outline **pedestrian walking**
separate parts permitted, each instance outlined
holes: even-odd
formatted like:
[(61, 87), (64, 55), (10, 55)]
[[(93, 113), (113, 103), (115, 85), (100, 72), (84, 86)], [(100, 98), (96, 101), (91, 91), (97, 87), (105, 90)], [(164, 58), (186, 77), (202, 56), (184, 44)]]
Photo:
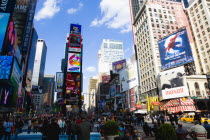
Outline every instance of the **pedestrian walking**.
[(39, 123), (37, 119), (36, 119), (32, 122), (33, 126), (33, 130), (35, 134), (36, 133), (38, 132), (38, 125)]
[(176, 114), (175, 113), (174, 118), (175, 124), (178, 125), (178, 118)]
[(48, 120), (46, 120), (48, 119), (44, 120), (44, 122), (40, 129), (40, 131), (42, 134), (42, 140), (47, 140), (47, 132), (49, 124)]
[(32, 125), (32, 123), (31, 119), (28, 119), (28, 134), (30, 134)]
[(205, 128), (203, 126), (199, 125), (199, 121), (197, 119), (196, 121), (195, 119), (194, 124), (196, 124), (189, 129), (189, 133), (192, 138), (197, 140), (198, 139), (206, 139), (207, 137), (207, 132)]
[(210, 139), (210, 126), (207, 121), (205, 121), (203, 127), (206, 129), (207, 133), (207, 139)]
[(169, 116), (169, 120), (171, 124), (174, 122), (174, 118), (173, 115), (170, 114)]
[(178, 124), (178, 128), (176, 129), (177, 139), (180, 140), (186, 140), (186, 136), (188, 135), (188, 131), (186, 129), (182, 128), (182, 124)]
[(11, 134), (11, 129), (13, 125), (13, 122), (12, 124), (11, 119), (7, 119), (4, 125), (5, 131), (5, 139), (3, 140), (8, 140), (6, 139), (10, 140)]
[(19, 118), (16, 119), (18, 120), (16, 120), (14, 125), (15, 129), (15, 140), (16, 140), (19, 133), (22, 133), (22, 128), (24, 125), (23, 121)]
[(60, 128), (58, 124), (58, 120), (56, 118), (52, 118), (51, 121), (51, 123), (47, 129), (47, 133), (46, 131), (47, 135), (47, 140), (59, 140)]
[(92, 127), (90, 123), (86, 121), (86, 118), (84, 117), (81, 118), (81, 123), (79, 125), (79, 131), (78, 140), (90, 140), (90, 132), (92, 131)]
[(65, 132), (65, 124), (66, 126), (64, 119), (61, 119), (58, 123), (61, 130), (60, 133), (62, 136)]

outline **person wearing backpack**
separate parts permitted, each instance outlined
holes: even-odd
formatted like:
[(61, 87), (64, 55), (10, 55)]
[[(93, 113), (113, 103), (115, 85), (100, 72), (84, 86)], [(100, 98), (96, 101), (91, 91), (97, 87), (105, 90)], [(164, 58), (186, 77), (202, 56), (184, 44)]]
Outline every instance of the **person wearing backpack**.
[(13, 125), (13, 124), (10, 119), (7, 119), (5, 123), (4, 122), (5, 134), (5, 140), (8, 140), (6, 139), (10, 140), (11, 134), (11, 128)]

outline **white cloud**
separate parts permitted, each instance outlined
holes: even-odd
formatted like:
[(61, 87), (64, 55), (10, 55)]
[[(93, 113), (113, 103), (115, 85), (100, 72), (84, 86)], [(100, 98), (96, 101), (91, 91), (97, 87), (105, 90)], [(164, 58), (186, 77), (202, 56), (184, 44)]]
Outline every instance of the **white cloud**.
[(100, 6), (101, 12), (103, 16), (101, 19), (97, 18), (96, 18), (91, 22), (91, 26), (99, 26), (104, 25), (108, 27), (109, 28), (120, 29), (121, 31), (119, 32), (123, 33), (130, 32), (132, 28), (130, 18), (129, 1), (127, 0), (102, 0), (100, 4)]
[(86, 71), (91, 72), (95, 72), (96, 70), (96, 68), (92, 66), (90, 66), (86, 68)]
[(59, 2), (60, 4), (61, 0), (46, 0), (43, 5), (43, 6), (38, 12), (35, 16), (35, 20), (39, 21), (39, 20), (48, 18), (52, 18), (54, 15), (60, 11), (60, 7), (58, 5)]
[(69, 14), (73, 14), (77, 12), (84, 6), (83, 3), (79, 3), (78, 8), (71, 8), (67, 10), (68, 15)]

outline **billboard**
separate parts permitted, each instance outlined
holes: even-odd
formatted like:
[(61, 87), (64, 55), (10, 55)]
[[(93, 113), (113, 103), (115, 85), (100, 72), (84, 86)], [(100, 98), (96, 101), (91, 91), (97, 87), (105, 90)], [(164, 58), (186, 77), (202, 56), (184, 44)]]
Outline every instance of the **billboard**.
[[(184, 77), (185, 73), (184, 68), (183, 66), (175, 68), (174, 68), (160, 73), (159, 76), (160, 81), (160, 85), (159, 89), (161, 90), (162, 99), (168, 99), (184, 97), (189, 96), (189, 92), (187, 87), (186, 78)], [(161, 100), (161, 95), (160, 98)]]
[(167, 37), (163, 39), (158, 41), (160, 56), (160, 58), (162, 66), (162, 70), (163, 70), (177, 66), (187, 63), (192, 62), (193, 60), (193, 58), (190, 44), (188, 38), (187, 32), (186, 29), (184, 29)]
[(66, 94), (81, 94), (81, 74), (79, 73), (67, 73), (66, 80)]
[(7, 26), (9, 21), (10, 14), (6, 13), (0, 13), (0, 24), (1, 22), (0, 31), (0, 51), (1, 53), (4, 42), (5, 34), (7, 30)]
[(129, 90), (128, 77), (128, 73), (127, 69), (124, 69), (119, 72), (120, 88), (120, 92), (123, 92)]
[(82, 44), (82, 37), (83, 36), (79, 35), (70, 34), (68, 42), (68, 45), (69, 51), (74, 52), (81, 52)]
[(3, 87), (0, 87), (0, 99), (1, 103), (0, 104), (4, 106), (10, 106), (12, 102), (12, 98), (13, 88), (11, 87), (7, 88)]
[(4, 80), (4, 79), (7, 80), (10, 78), (11, 69), (13, 61), (13, 56), (0, 56), (0, 67), (1, 65), (0, 70), (0, 81), (1, 79)]
[(16, 59), (14, 58), (12, 70), (12, 74), (11, 75), (10, 80), (14, 87), (14, 93), (18, 95), (18, 89), (20, 84), (21, 87), (22, 79), (22, 73), (20, 68)]
[(102, 83), (104, 84), (109, 83), (110, 79), (110, 75), (105, 75), (103, 76), (102, 77)]
[(118, 72), (124, 68), (126, 67), (126, 61), (124, 58), (123, 60), (117, 61), (112, 63), (113, 70), (112, 68), (113, 72), (113, 73), (117, 73)]
[(81, 33), (81, 25), (75, 24), (70, 24), (70, 34), (75, 34), (80, 35)]
[(62, 72), (57, 72), (56, 75), (56, 92), (62, 92), (63, 82), (63, 78), (64, 76)]
[(135, 62), (131, 63), (130, 63), (127, 68), (128, 75), (127, 82), (129, 86), (129, 90), (130, 89), (139, 85), (138, 75), (137, 68), (137, 63)]
[(0, 12), (3, 13), (13, 13), (15, 4), (16, 2), (16, 0), (0, 0)]
[(68, 59), (67, 72), (80, 72), (81, 70), (81, 54), (77, 53), (68, 53)]

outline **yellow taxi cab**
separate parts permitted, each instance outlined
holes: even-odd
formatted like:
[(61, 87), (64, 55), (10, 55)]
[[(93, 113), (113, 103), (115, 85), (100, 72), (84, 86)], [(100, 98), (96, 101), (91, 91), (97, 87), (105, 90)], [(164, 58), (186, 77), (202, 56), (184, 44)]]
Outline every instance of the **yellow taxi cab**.
[[(194, 115), (185, 115), (181, 117), (180, 120), (180, 121), (185, 122), (194, 122)], [(210, 119), (203, 117), (201, 117), (201, 123), (204, 123), (205, 121), (210, 122)]]

